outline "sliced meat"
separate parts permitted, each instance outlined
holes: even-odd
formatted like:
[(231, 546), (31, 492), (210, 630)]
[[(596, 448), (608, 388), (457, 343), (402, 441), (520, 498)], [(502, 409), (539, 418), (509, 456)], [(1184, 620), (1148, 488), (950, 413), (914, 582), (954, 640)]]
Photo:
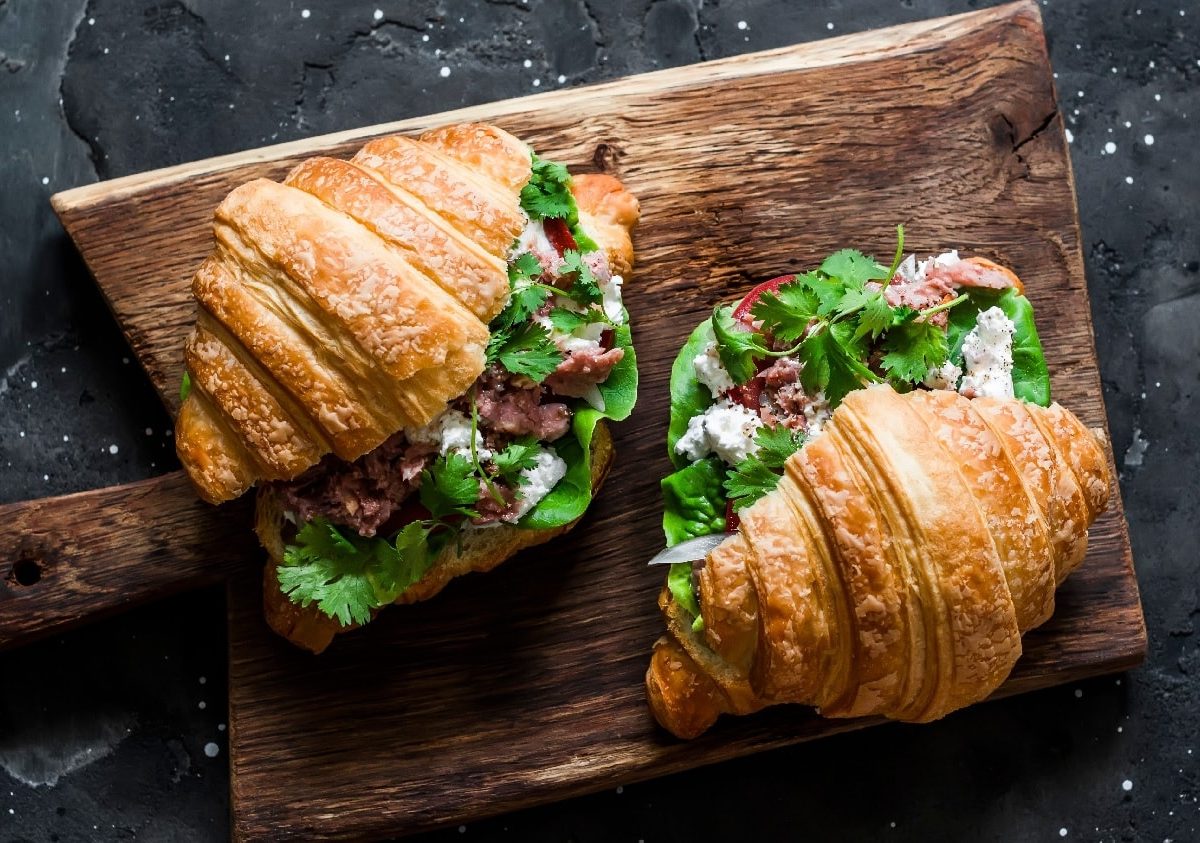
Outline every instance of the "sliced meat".
[(984, 258), (975, 257), (947, 265), (938, 265), (930, 266), (926, 274), (926, 279), (933, 277), (938, 284), (948, 284), (952, 288), (966, 287), (999, 290), (1014, 288), (1021, 293), (1021, 284), (1016, 275), (1006, 268)]
[(481, 525), (495, 523), (513, 515), (517, 510), (519, 503), (516, 491), (505, 484), (493, 483), (493, 487), (501, 500), (496, 499), (485, 483), (480, 480), (480, 495), (474, 509), (480, 514), (477, 518), (472, 519), (472, 524)]
[(536, 384), (518, 383), (501, 369), (494, 367), (483, 374), (477, 384), (476, 407), (483, 427), (513, 436), (532, 435), (540, 441), (554, 441), (566, 434), (570, 425), (570, 410), (561, 402), (542, 403), (545, 396), (541, 387)]
[(593, 349), (572, 350), (545, 381), (546, 386), (557, 395), (584, 398), (593, 387), (607, 380), (613, 368), (623, 359), (624, 353), (622, 348), (615, 348), (604, 350), (600, 345)]
[(776, 390), (787, 384), (796, 383), (799, 377), (801, 366), (796, 358), (782, 357), (776, 359), (772, 364), (759, 373), (757, 377), (762, 379), (765, 387), (770, 390)]
[(304, 522), (320, 517), (340, 526), (347, 527), (366, 537), (374, 536), (379, 528), (402, 506), (419, 485), (421, 473), (437, 450), (425, 443), (410, 444), (400, 432), (378, 448), (350, 464), (330, 456), (296, 480), (275, 484), (285, 509), (294, 513), (299, 521)]

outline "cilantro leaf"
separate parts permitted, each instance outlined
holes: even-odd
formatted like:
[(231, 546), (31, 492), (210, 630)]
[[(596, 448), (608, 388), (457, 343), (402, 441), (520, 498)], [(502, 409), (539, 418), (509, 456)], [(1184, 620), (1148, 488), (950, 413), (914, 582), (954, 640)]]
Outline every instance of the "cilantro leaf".
[(571, 220), (577, 213), (574, 198), (571, 192), (571, 177), (566, 167), (557, 163), (541, 159), (537, 155), (532, 155), (532, 171), (530, 181), (521, 189), (520, 198), (521, 206), (532, 219), (559, 218)]
[(799, 356), (803, 366), (800, 375), (801, 383), (810, 395), (823, 391), (831, 407), (836, 407), (849, 392), (863, 386), (866, 381), (878, 380), (861, 362), (857, 353), (845, 344), (844, 333), (830, 329), (811, 335), (801, 346)]
[(536, 464), (536, 457), (540, 450), (540, 446), (536, 440), (531, 437), (525, 437), (514, 441), (504, 448), (493, 455), (492, 462), (495, 467), (499, 477), (509, 485), (515, 488), (519, 486), (520, 471), (533, 468)]
[(751, 456), (740, 462), (729, 474), (723, 483), (735, 511), (742, 509), (775, 489), (782, 474), (769, 467), (758, 456)]
[(453, 515), (478, 516), (473, 507), (479, 496), (479, 479), (471, 460), (461, 454), (451, 451), (433, 462), (422, 474), (419, 490), (420, 503), (431, 513), (432, 518), (438, 519)]
[(604, 315), (596, 311), (580, 312), (559, 307), (551, 310), (548, 315), (550, 322), (559, 330), (568, 334), (595, 322), (604, 320)]
[(181, 381), (179, 394), (181, 403), (186, 400), (191, 391), (192, 385), (190, 375), (186, 369), (183, 373)]
[(801, 447), (805, 440), (805, 435), (799, 431), (795, 431), (781, 425), (770, 427), (765, 425), (759, 428), (754, 441), (758, 447), (757, 458), (770, 468), (775, 469), (782, 468), (787, 459)]
[(854, 333), (856, 339), (869, 336), (873, 341), (892, 326), (895, 320), (893, 307), (887, 302), (882, 290), (873, 291), (865, 290), (848, 292), (839, 310), (846, 313), (857, 312), (857, 326)]
[(413, 521), (400, 530), (394, 541), (394, 553), (383, 557), (378, 583), (389, 593), (399, 595), (422, 577), (432, 564), (436, 553), (429, 540), (431, 530), (420, 521)]
[(323, 613), (337, 619), (343, 626), (366, 623), (370, 620), (372, 610), (383, 604), (372, 579), (373, 570), (381, 565), (381, 555), (396, 552), (386, 541), (347, 537), (334, 525), (323, 519), (314, 519), (300, 530), (292, 543), (285, 548), (283, 564), (276, 570), (281, 589), (294, 602), (305, 607), (315, 602)]
[(817, 294), (803, 281), (793, 281), (781, 285), (777, 291), (763, 293), (751, 308), (752, 317), (763, 321), (763, 328), (777, 339), (787, 343), (795, 342), (804, 335), (812, 321), (817, 318), (821, 302)]
[(933, 323), (915, 318), (914, 312), (910, 311), (901, 322), (888, 331), (883, 343), (886, 352), (880, 364), (891, 380), (906, 384), (917, 383), (924, 379), (929, 370), (943, 364), (949, 356), (949, 350), (946, 331)]
[(534, 322), (527, 322), (519, 326), (493, 333), (486, 350), (487, 363), (498, 363), (514, 374), (523, 375), (539, 383), (552, 373), (563, 360), (563, 354), (550, 339), (548, 331), (541, 325)]
[(838, 278), (848, 287), (861, 288), (868, 280), (886, 280), (889, 276), (888, 269), (880, 265), (859, 251), (851, 249), (843, 249), (829, 256), (821, 265), (820, 270), (827, 275)]
[(736, 384), (744, 384), (756, 374), (754, 358), (765, 356), (768, 350), (763, 344), (762, 334), (748, 330), (732, 317), (733, 308), (729, 306), (715, 308), (711, 321), (721, 362)]
[(582, 258), (582, 253), (577, 250), (568, 250), (563, 253), (563, 263), (560, 270), (561, 274), (573, 276), (571, 287), (563, 294), (581, 304), (594, 304), (602, 301), (603, 295), (597, 279), (589, 266)]

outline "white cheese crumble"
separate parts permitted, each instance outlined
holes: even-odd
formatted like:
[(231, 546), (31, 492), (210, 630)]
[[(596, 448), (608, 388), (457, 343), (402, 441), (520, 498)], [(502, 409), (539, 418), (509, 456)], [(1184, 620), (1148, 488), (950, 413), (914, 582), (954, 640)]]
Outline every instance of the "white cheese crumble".
[(693, 462), (713, 453), (729, 465), (735, 465), (747, 457), (758, 452), (758, 447), (754, 440), (757, 432), (763, 423), (757, 414), (725, 398), (708, 408), (704, 413), (689, 420), (687, 432), (676, 442), (675, 450)]
[(622, 324), (624, 320), (622, 288), (623, 282), (623, 277), (619, 275), (612, 275), (607, 281), (601, 280), (597, 283), (602, 293), (602, 307), (606, 316), (616, 325)]
[(959, 379), (962, 374), (961, 368), (951, 361), (949, 359), (939, 367), (930, 368), (922, 382), (929, 389), (956, 390)]
[(1015, 325), (998, 306), (979, 313), (975, 327), (965, 336), (962, 348), (966, 372), (957, 391), (968, 397), (986, 396), (1004, 398), (1013, 398), (1014, 394), (1012, 375), (1013, 365), (1013, 351), (1012, 344)]
[(529, 219), (518, 238), (518, 242), (511, 254), (515, 256), (528, 251), (536, 256), (545, 253), (555, 253), (556, 251), (546, 236), (542, 222), (538, 220)]
[(910, 254), (903, 260), (897, 269), (896, 275), (903, 281), (919, 283), (924, 281), (929, 270), (934, 267), (948, 267), (953, 266), (961, 262), (957, 250), (951, 250), (918, 262), (915, 255)]
[(697, 379), (709, 389), (713, 398), (717, 398), (734, 386), (734, 382), (720, 360), (717, 348), (716, 341), (707, 344), (703, 352), (694, 358), (693, 363)]
[(518, 502), (514, 512), (504, 519), (510, 522), (516, 522), (545, 497), (566, 474), (568, 464), (551, 448), (541, 448), (535, 456), (535, 466), (520, 472), (519, 490), (522, 496)]
[[(453, 409), (448, 409), (422, 427), (409, 431), (407, 435), (410, 442), (436, 445), (443, 456), (452, 450), (467, 457), (470, 453), (471, 431), (471, 421), (463, 412)], [(476, 454), (480, 461), (491, 460), (492, 452), (485, 447), (482, 433), (476, 428), (475, 435)]]
[(805, 434), (808, 439), (820, 435), (823, 431), (824, 424), (828, 421), (832, 414), (832, 410), (826, 397), (824, 391), (820, 391), (804, 406), (804, 414), (806, 421), (806, 427)]

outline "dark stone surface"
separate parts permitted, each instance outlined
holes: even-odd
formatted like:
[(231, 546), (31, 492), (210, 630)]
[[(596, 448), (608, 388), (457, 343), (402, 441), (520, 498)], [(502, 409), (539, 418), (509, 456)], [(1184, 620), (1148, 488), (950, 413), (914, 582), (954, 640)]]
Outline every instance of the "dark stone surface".
[[(1200, 9), (1192, 1), (1050, 0), (1043, 8), (1072, 146), (1104, 386), (1151, 638), (1149, 664), (1130, 674), (977, 707), (928, 727), (889, 726), (470, 825), (471, 837), (523, 840), (876, 839), (1197, 839), (1200, 788), (1195, 711), (1200, 710), (1197, 526), (1200, 516), (1200, 240), (1195, 211), (1200, 205)], [(826, 0), (821, 3), (539, 0), (404, 2), (64, 0), (0, 0), (0, 500), (10, 501), (134, 480), (175, 466), (165, 416), (46, 202), (53, 190), (173, 163), (363, 124), (975, 8), (963, 0)], [(223, 598), (210, 590), (158, 605), (0, 658), (0, 840), (222, 839), (227, 833)], [(430, 839), (459, 839), (454, 828)]]

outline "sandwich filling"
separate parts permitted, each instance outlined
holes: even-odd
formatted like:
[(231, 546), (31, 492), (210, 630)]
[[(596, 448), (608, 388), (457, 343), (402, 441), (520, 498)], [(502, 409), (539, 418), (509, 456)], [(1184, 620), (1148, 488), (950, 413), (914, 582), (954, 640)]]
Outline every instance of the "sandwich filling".
[(270, 485), (284, 509), (286, 550), (278, 571), (280, 586), (294, 603), (316, 606), (343, 625), (369, 622), (372, 611), (394, 601), (426, 573), (442, 551), (452, 552), (466, 532), (505, 525), (523, 529), (550, 529), (568, 524), (582, 515), (591, 499), (591, 439), (600, 419), (623, 420), (636, 400), (637, 372), (627, 312), (622, 302), (622, 276), (613, 273), (605, 252), (582, 227), (566, 167), (534, 157), (531, 179), (520, 194), (529, 221), (507, 256), (510, 292), (506, 307), (491, 323), (485, 370), (468, 391), (422, 428), (402, 430), (371, 452), (350, 463), (330, 455), (297, 479)]
[[(816, 270), (777, 278), (755, 287), (737, 306), (720, 306), (692, 332), (672, 367), (669, 454), (676, 471), (663, 479), (664, 527), (668, 546), (701, 535), (737, 530), (737, 512), (775, 488), (787, 458), (820, 432), (833, 411), (850, 391), (884, 381), (901, 393), (917, 389), (951, 389), (967, 396), (1015, 397), (1044, 406), (1050, 403), (1049, 376), (1029, 304), (1011, 273), (983, 259), (962, 259), (955, 250), (922, 260), (903, 256), (903, 227), (899, 227), (896, 255), (889, 268), (853, 249), (832, 254)], [(667, 580), (673, 597), (693, 619), (693, 630), (702, 629), (694, 564), (673, 564)]]

